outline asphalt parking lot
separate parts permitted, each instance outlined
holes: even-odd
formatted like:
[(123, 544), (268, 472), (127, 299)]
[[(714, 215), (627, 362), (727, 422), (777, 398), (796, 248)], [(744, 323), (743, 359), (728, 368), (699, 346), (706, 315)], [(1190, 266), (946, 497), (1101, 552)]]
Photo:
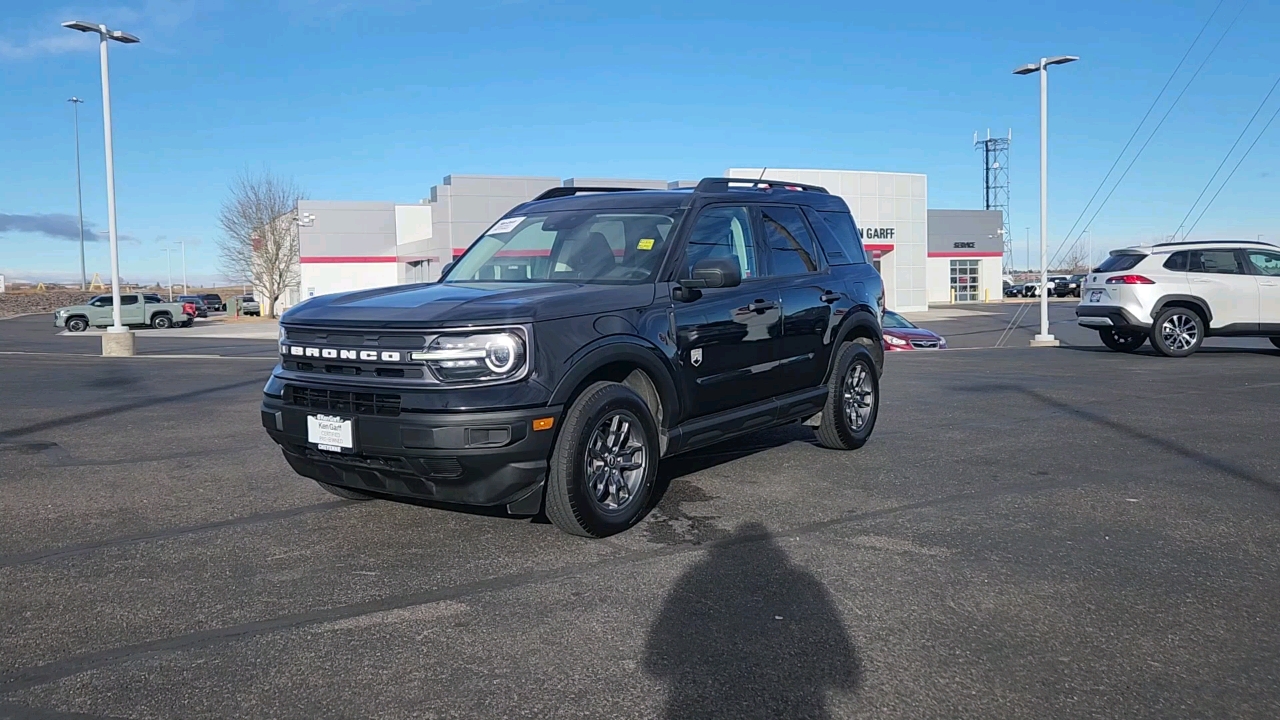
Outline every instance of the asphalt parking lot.
[(0, 321), (0, 520), (0, 717), (223, 718), (227, 717), (524, 718), (1176, 718), (1280, 716), (1280, 423), (1280, 351), (1247, 342), (1226, 343), (1183, 360), (1101, 352), (1094, 335), (1071, 324), (1068, 304), (1053, 309), (1063, 349), (1026, 349), (1037, 315), (1017, 320), (1013, 305), (929, 325), (965, 351), (901, 353), (888, 361), (878, 428), (868, 446), (851, 454), (822, 450), (800, 425), (762, 432), (664, 463), (662, 501), (636, 529), (600, 542), (571, 538), (544, 524), (390, 503), (340, 501), (292, 473), (258, 425), (257, 402), (275, 343), (246, 340), (241, 348), (139, 337), (139, 351), (156, 355), (194, 354), (192, 343), (228, 358), (97, 358), (24, 319)]

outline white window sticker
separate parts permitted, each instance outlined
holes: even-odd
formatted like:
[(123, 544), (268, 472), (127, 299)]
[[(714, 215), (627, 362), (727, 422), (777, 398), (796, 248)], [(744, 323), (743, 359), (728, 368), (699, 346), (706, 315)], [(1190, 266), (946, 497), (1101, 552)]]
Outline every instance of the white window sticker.
[(519, 216), (502, 219), (498, 222), (489, 230), (487, 234), (501, 234), (509, 232), (519, 225), (525, 218), (525, 216)]

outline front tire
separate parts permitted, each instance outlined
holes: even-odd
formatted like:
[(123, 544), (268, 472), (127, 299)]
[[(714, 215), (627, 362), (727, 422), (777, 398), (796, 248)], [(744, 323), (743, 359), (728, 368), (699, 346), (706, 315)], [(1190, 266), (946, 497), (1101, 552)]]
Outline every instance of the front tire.
[(343, 487), (322, 482), (316, 481), (319, 486), (330, 493), (344, 499), (356, 501), (367, 501), (375, 498), (361, 492)]
[(600, 538), (621, 532), (636, 524), (647, 508), (656, 477), (659, 457), (658, 428), (647, 405), (633, 390), (619, 383), (597, 382), (587, 387), (568, 409), (552, 452), (545, 505), (547, 518), (562, 531), (578, 536)]
[(821, 424), (814, 430), (819, 444), (829, 449), (850, 450), (862, 447), (871, 436), (878, 414), (879, 392), (876, 365), (866, 346), (856, 342), (848, 342), (841, 346), (828, 385), (828, 397), (823, 409)]
[(1134, 333), (1120, 333), (1112, 329), (1103, 329), (1099, 331), (1101, 342), (1112, 351), (1131, 353), (1139, 349), (1147, 340), (1146, 335)]
[(85, 318), (79, 317), (75, 317), (65, 321), (65, 327), (68, 332), (77, 333), (83, 332), (87, 330), (89, 326), (88, 322)]
[(1186, 357), (1197, 351), (1203, 341), (1205, 333), (1205, 322), (1195, 311), (1187, 308), (1174, 306), (1163, 310), (1155, 319), (1150, 332), (1150, 337), (1153, 348), (1159, 353), (1168, 357)]

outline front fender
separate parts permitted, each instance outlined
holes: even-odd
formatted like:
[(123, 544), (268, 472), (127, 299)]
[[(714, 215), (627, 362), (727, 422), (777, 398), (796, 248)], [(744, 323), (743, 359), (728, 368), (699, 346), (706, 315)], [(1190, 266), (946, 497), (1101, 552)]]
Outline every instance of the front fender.
[(593, 373), (610, 364), (622, 362), (633, 364), (643, 369), (652, 380), (658, 393), (664, 409), (664, 419), (668, 425), (684, 415), (676, 387), (674, 369), (658, 347), (641, 337), (632, 335), (612, 335), (596, 340), (574, 353), (565, 363), (568, 368), (553, 391), (551, 405), (567, 405), (580, 384)]

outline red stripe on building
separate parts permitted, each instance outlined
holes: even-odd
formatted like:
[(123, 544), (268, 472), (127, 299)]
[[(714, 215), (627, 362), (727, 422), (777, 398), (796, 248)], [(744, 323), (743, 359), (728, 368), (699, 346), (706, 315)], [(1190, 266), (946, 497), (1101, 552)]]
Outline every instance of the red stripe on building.
[(1002, 257), (1004, 252), (996, 251), (947, 251), (943, 252), (929, 252), (927, 257), (960, 258), (987, 257)]
[(891, 244), (865, 244), (863, 249), (869, 252), (876, 252), (885, 253), (893, 251), (895, 249), (895, 245)]
[(315, 264), (371, 263), (394, 263), (401, 260), (395, 256), (305, 256), (300, 258), (300, 263)]

